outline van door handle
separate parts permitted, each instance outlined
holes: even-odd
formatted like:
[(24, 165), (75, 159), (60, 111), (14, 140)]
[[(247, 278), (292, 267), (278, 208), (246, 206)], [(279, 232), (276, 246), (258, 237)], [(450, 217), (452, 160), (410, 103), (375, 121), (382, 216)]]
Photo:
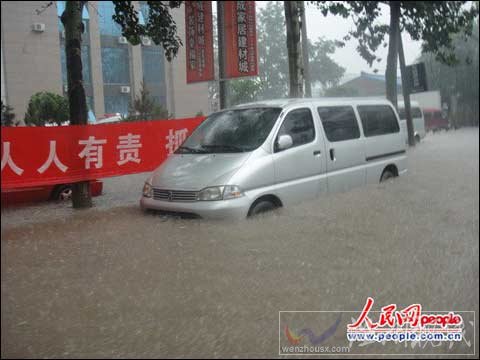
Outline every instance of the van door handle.
[(315, 150), (317, 151), (313, 151), (313, 155), (316, 156), (320, 156), (321, 155), (321, 151), (319, 150)]
[(332, 161), (336, 161), (335, 155), (335, 151), (332, 147), (329, 152), (330, 152), (330, 157)]

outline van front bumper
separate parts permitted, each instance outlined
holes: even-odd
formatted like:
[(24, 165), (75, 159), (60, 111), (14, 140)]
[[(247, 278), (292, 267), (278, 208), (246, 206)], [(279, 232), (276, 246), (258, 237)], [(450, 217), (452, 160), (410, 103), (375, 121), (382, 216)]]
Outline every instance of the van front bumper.
[(156, 200), (155, 198), (141, 197), (140, 204), (141, 208), (145, 210), (149, 209), (178, 213), (184, 213), (197, 215), (203, 218), (211, 218), (220, 219), (224, 218), (237, 219), (245, 218), (247, 216), (250, 205), (250, 199), (246, 196), (235, 199), (210, 201), (181, 202)]

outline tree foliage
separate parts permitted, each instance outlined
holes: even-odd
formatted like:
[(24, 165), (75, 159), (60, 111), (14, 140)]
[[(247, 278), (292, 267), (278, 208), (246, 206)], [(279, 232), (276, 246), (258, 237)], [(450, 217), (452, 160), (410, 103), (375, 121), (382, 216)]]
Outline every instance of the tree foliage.
[(168, 119), (169, 117), (168, 110), (163, 107), (162, 105), (157, 103), (153, 97), (151, 97), (148, 88), (142, 80), (140, 91), (139, 94), (135, 97), (134, 101), (130, 104), (129, 115), (127, 121), (147, 120), (158, 119)]
[[(438, 61), (449, 64), (455, 63), (457, 59), (453, 50), (453, 44), (451, 34), (462, 32), (464, 40), (471, 35), (473, 28), (473, 22), (478, 13), (478, 8), (467, 1), (398, 1), (400, 8), (400, 29), (407, 32), (413, 40), (422, 41), (422, 51), (433, 53)], [(360, 55), (372, 66), (374, 61), (381, 61), (374, 53), (381, 46), (387, 47), (386, 36), (389, 32), (389, 26), (380, 22), (381, 4), (389, 4), (389, 1), (345, 1), (341, 2), (319, 1), (313, 1), (325, 16), (329, 13), (347, 18), (352, 17), (356, 28), (346, 35), (345, 40), (349, 40), (352, 36), (358, 40), (358, 45), (357, 49)]]
[(15, 114), (13, 113), (13, 109), (12, 107), (8, 105), (3, 103), (3, 101), (1, 101), (1, 126), (5, 126), (7, 127), (17, 125), (19, 123), (14, 121), (15, 117)]
[(140, 24), (139, 19), (138, 12), (134, 7), (132, 1), (113, 1), (115, 8), (115, 13), (112, 19), (122, 27), (122, 35), (125, 36), (132, 45), (138, 45), (141, 41), (141, 36), (148, 36), (157, 45), (162, 45), (165, 51), (166, 58), (170, 61), (175, 57), (182, 42), (180, 38), (177, 34), (177, 26), (171, 14), (171, 9), (180, 7), (183, 1), (147, 1), (149, 11), (149, 15), (144, 24)]
[(69, 120), (69, 108), (68, 101), (65, 97), (49, 92), (38, 92), (30, 98), (25, 116), (25, 122), (27, 125), (40, 126), (45, 126), (45, 124), (53, 124), (60, 125)]
[(343, 43), (339, 41), (327, 40), (323, 38), (320, 38), (312, 44), (309, 40), (310, 75), (312, 83), (320, 83), (324, 89), (327, 89), (338, 84), (345, 72), (345, 68), (336, 63), (330, 56), (335, 52), (338, 47), (342, 47)]
[(478, 19), (475, 24), (472, 36), (467, 41), (463, 41), (463, 35), (459, 34), (452, 37), (454, 50), (458, 59), (457, 65), (449, 66), (437, 60), (435, 55), (426, 51), (417, 60), (425, 62), (429, 85), (432, 90), (440, 90), (442, 102), (449, 104), (451, 109), (452, 96), (458, 97), (459, 125), (474, 125), (478, 126), (479, 116), (479, 36)]

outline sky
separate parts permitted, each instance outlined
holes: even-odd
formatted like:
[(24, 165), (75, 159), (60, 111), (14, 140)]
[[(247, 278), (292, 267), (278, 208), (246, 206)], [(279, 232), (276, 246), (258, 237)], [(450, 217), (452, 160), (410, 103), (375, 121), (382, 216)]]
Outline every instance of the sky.
[[(306, 15), (307, 27), (307, 37), (313, 41), (320, 37), (323, 37), (330, 40), (342, 40), (343, 36), (347, 34), (349, 30), (353, 29), (354, 25), (351, 18), (345, 19), (338, 16), (329, 15), (325, 18), (317, 8), (313, 5), (307, 5)], [(344, 48), (338, 49), (332, 57), (337, 63), (346, 68), (346, 74), (359, 74), (362, 70), (373, 74), (373, 69), (377, 68), (380, 74), (384, 74), (386, 67), (386, 59), (388, 51), (388, 47), (384, 48), (381, 46), (375, 54), (383, 59), (380, 63), (375, 63), (371, 69), (368, 64), (358, 53), (356, 49), (358, 43), (356, 39), (352, 39), (346, 43)], [(407, 65), (415, 62), (421, 52), (421, 43), (417, 41), (413, 41), (408, 34), (402, 34), (405, 57)], [(383, 5), (381, 19), (381, 23), (389, 24), (389, 8)], [(259, 1), (256, 6), (264, 7), (268, 3)]]
[[(321, 37), (330, 40), (343, 40), (343, 37), (354, 27), (353, 22), (350, 18), (344, 19), (338, 16), (329, 15), (325, 18), (315, 6), (306, 2), (307, 35), (310, 40), (314, 41)], [(360, 75), (361, 70), (372, 74), (375, 68), (379, 70), (378, 74), (384, 74), (386, 67), (386, 60), (388, 48), (379, 47), (376, 55), (382, 58), (382, 62), (374, 63), (374, 67), (370, 68), (368, 64), (358, 53), (356, 49), (357, 43), (357, 39), (352, 39), (345, 43), (344, 47), (338, 49), (332, 56), (333, 60), (346, 69), (345, 73), (346, 77), (354, 77), (348, 75)], [(414, 63), (416, 58), (421, 54), (421, 46), (420, 42), (414, 41), (406, 34), (402, 34), (406, 63), (407, 65)], [(388, 6), (383, 6), (381, 18), (382, 23), (389, 24), (389, 10)], [(256, 1), (257, 8), (265, 8), (269, 2), (266, 1)], [(216, 2), (213, 2), (213, 12), (216, 12)]]

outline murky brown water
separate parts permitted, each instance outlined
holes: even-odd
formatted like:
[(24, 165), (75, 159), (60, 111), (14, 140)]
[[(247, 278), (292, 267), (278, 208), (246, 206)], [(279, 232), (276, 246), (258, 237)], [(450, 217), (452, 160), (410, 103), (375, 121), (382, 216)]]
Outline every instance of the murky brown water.
[(368, 296), (374, 297), (377, 304), (397, 303), (400, 307), (420, 302), (427, 309), (450, 310), (475, 310), (478, 320), (479, 256), (478, 228), (479, 222), (479, 135), (477, 129), (430, 135), (416, 148), (409, 151), (409, 174), (391, 183), (365, 187), (346, 193), (329, 196), (250, 221), (228, 222), (174, 219), (142, 213), (136, 205), (145, 174), (105, 180), (105, 195), (96, 199), (96, 209), (74, 212), (69, 205), (44, 204), (2, 211), (1, 270), (1, 351), (3, 357), (268, 357), (278, 356), (278, 310), (360, 310)]

